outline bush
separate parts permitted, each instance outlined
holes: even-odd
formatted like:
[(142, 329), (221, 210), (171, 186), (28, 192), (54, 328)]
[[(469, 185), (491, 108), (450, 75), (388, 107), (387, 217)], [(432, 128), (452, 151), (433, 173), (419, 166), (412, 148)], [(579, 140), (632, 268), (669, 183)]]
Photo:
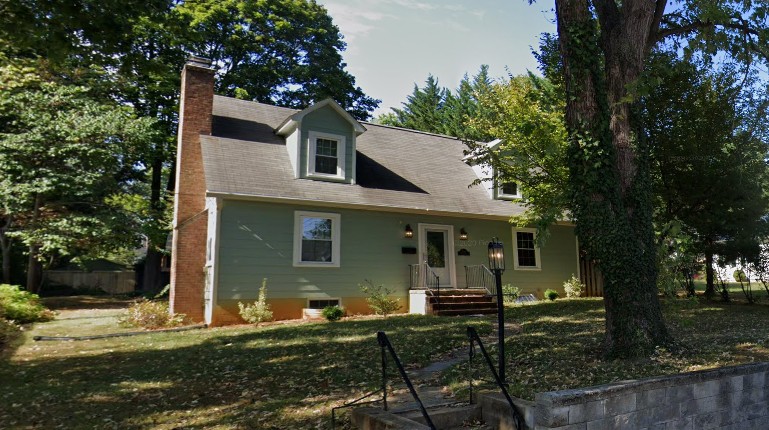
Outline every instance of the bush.
[(365, 299), (372, 310), (378, 315), (387, 316), (400, 308), (400, 299), (388, 297), (393, 293), (393, 291), (381, 285), (376, 286), (369, 280), (365, 280), (365, 284), (359, 284), (361, 291), (369, 296)]
[(341, 307), (337, 306), (326, 306), (322, 311), (322, 315), (329, 321), (338, 321), (344, 315), (344, 311)]
[(572, 273), (572, 277), (568, 280), (564, 282), (563, 286), (567, 298), (575, 298), (580, 297), (585, 289), (585, 285), (577, 278)]
[(16, 324), (12, 321), (10, 321), (0, 318), (0, 352), (15, 339), (21, 331), (21, 327)]
[(269, 321), (273, 319), (273, 313), (270, 309), (270, 305), (266, 301), (266, 292), (267, 278), (263, 278), (262, 285), (260, 288), (258, 298), (253, 304), (246, 305), (240, 302), (238, 304), (240, 316), (247, 322), (253, 324), (258, 324), (262, 322)]
[(747, 282), (748, 280), (747, 276), (744, 271), (740, 269), (737, 269), (733, 271), (733, 276), (736, 282)]
[(544, 297), (549, 300), (552, 301), (556, 300), (559, 296), (558, 292), (552, 289), (547, 289), (544, 293)]
[(164, 301), (152, 301), (144, 299), (140, 299), (132, 304), (118, 319), (119, 323), (124, 326), (144, 328), (148, 330), (181, 326), (185, 322), (186, 314), (171, 314), (168, 303)]
[(53, 312), (45, 308), (39, 301), (39, 296), (23, 290), (18, 286), (5, 284), (0, 284), (0, 318), (14, 321), (20, 324), (42, 321), (50, 321), (54, 316)]
[(503, 302), (508, 304), (515, 303), (516, 299), (520, 296), (520, 288), (511, 284), (506, 284), (502, 286), (503, 298)]

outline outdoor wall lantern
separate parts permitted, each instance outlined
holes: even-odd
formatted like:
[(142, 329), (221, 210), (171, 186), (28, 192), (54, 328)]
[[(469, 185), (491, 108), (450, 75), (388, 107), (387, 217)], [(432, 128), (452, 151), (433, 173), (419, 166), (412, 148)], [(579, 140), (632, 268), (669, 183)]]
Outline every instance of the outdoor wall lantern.
[(498, 369), (500, 381), (506, 385), (505, 367), (504, 328), (504, 308), (501, 275), (505, 268), (503, 245), (495, 236), (488, 245), (489, 268), (495, 277), (495, 281), (498, 313)]
[(405, 238), (412, 238), (413, 236), (413, 231), (409, 224), (408, 223), (405, 227)]
[(460, 231), (459, 239), (462, 240), (467, 240), (468, 236), (468, 235), (465, 229), (463, 228), (461, 228)]
[(503, 272), (505, 270), (505, 266), (504, 251), (503, 244), (499, 242), (497, 238), (492, 238), (492, 240), (488, 245), (489, 269), (492, 271), (498, 270)]

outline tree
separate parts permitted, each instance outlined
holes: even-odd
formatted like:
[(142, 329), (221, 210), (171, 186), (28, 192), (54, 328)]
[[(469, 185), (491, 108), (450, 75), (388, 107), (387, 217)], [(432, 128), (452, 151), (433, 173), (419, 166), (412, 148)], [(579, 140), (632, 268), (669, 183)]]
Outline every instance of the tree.
[(36, 293), (40, 283), (40, 263), (47, 258), (64, 255), (93, 256), (132, 244), (138, 245), (138, 235), (131, 216), (116, 203), (119, 196), (132, 192), (132, 186), (138, 178), (137, 168), (144, 145), (153, 138), (152, 121), (136, 119), (130, 109), (94, 96), (87, 87), (69, 85), (43, 80), (29, 64), (10, 63), (0, 69), (0, 158), (0, 212), (5, 226), (0, 232), (3, 257), (3, 279), (10, 278), (10, 241), (20, 239), (28, 248), (27, 289)]
[(713, 262), (715, 254), (732, 259), (756, 254), (765, 215), (769, 205), (763, 189), (768, 175), (764, 159), (767, 148), (760, 129), (751, 126), (754, 118), (764, 117), (765, 97), (758, 97), (735, 79), (736, 74), (730, 69), (710, 71), (698, 66), (691, 60), (678, 60), (671, 54), (653, 55), (649, 66), (654, 75), (651, 84), (647, 83), (649, 94), (641, 98), (641, 118), (643, 135), (650, 144), (655, 195), (658, 199), (658, 209), (655, 215), (660, 225), (670, 225), (676, 220), (693, 240), (693, 247), (706, 257), (707, 297), (715, 295)]
[(564, 209), (568, 202), (568, 171), (566, 159), (567, 146), (566, 131), (563, 116), (563, 100), (548, 80), (530, 75), (513, 77), (506, 82), (493, 84), (490, 92), (479, 98), (479, 103), (488, 113), (470, 120), (470, 127), (483, 131), (503, 141), (491, 151), (486, 145), (468, 142), (477, 162), (491, 166), (497, 174), (495, 180), (503, 182), (513, 181), (520, 186), (525, 198), (518, 202), (527, 208), (523, 215), (513, 218), (514, 222), (521, 226), (537, 225), (539, 241), (545, 241), (549, 226), (563, 218)]
[(425, 82), (425, 86), (421, 89), (415, 83), (412, 94), (408, 96), (407, 101), (402, 103), (403, 109), (392, 108), (396, 118), (396, 122), (392, 122), (386, 117), (381, 117), (382, 122), (386, 125), (390, 125), (438, 134), (444, 134), (446, 130), (444, 122), (446, 118), (445, 107), (450, 94), (448, 90), (439, 86), (438, 80), (430, 74)]
[(655, 246), (652, 224), (652, 190), (647, 142), (636, 138), (635, 86), (644, 69), (650, 50), (669, 37), (688, 52), (701, 48), (709, 55), (724, 49), (736, 59), (746, 61), (753, 58), (752, 52), (766, 52), (765, 7), (751, 7), (749, 2), (733, 1), (703, 6), (701, 2), (686, 1), (676, 5), (677, 10), (666, 14), (667, 1), (630, 0), (618, 3), (613, 0), (556, 0), (557, 25), (566, 95), (566, 123), (569, 136), (570, 208), (581, 244), (593, 258), (599, 261), (604, 278), (604, 300), (606, 311), (605, 349), (608, 357), (630, 357), (650, 354), (655, 346), (670, 344), (672, 340), (663, 320), (656, 291)]
[(42, 58), (41, 68), (61, 81), (75, 77), (90, 66), (111, 70), (114, 79), (109, 79), (111, 98), (134, 107), (139, 115), (155, 119), (157, 129), (161, 132), (141, 156), (148, 196), (142, 230), (149, 242), (145, 270), (144, 289), (159, 289), (161, 254), (169, 228), (166, 216), (174, 185), (174, 167), (180, 71), (189, 53), (210, 57), (218, 68), (216, 90), (222, 94), (290, 107), (303, 107), (330, 96), (359, 119), (367, 119), (379, 101), (366, 96), (346, 71), (340, 53), (345, 47), (340, 34), (323, 7), (312, 1), (269, 1), (243, 0), (182, 2), (170, 0), (152, 0), (148, 2), (79, 0), (75, 2), (30, 1), (10, 3), (0, 16), (0, 50), (15, 57)]

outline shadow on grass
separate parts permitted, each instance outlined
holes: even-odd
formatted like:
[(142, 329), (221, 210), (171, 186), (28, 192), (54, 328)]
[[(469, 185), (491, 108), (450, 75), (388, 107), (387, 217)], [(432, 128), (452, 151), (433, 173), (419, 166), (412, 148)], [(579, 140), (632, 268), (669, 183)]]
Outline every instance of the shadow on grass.
[(214, 329), (199, 333), (152, 334), (141, 339), (83, 342), (81, 347), (66, 344), (67, 353), (52, 346), (25, 361), (11, 361), (0, 370), (4, 386), (0, 399), (9, 408), (0, 408), (0, 427), (79, 427), (101, 423), (127, 429), (192, 427), (251, 428), (307, 428), (328, 420), (331, 407), (376, 387), (379, 382), (379, 351), (375, 336), (377, 330), (386, 330), (407, 366), (425, 365), (434, 355), (465, 345), (464, 325), (471, 323), (488, 334), (490, 325), (487, 320), (405, 316), (387, 319), (258, 328)]

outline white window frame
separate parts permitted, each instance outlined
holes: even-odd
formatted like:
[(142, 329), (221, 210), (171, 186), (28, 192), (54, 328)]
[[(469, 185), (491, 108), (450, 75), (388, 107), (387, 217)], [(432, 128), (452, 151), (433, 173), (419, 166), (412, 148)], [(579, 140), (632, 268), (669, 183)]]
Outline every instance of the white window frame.
[(503, 192), (503, 184), (500, 182), (497, 183), (496, 192), (497, 190), (497, 198), (500, 199), (507, 200), (520, 199), (523, 197), (522, 195), (520, 183), (513, 181), (516, 185), (516, 189), (517, 193), (515, 194), (508, 194)]
[[(325, 179), (345, 179), (345, 166), (346, 140), (345, 136), (335, 134), (311, 131), (308, 134), (309, 143), (308, 148), (308, 176)], [(331, 174), (315, 171), (316, 163), (317, 140), (318, 138), (337, 141), (337, 174)]]
[[(528, 228), (513, 228), (513, 232), (512, 237), (514, 253), (514, 270), (530, 270), (537, 271), (541, 270), (541, 264), (540, 249), (536, 242), (537, 238), (536, 233), (536, 229)], [(534, 266), (520, 266), (518, 258), (518, 251), (517, 234), (520, 232), (531, 233), (533, 234), (536, 265)]]
[[(294, 236), (293, 267), (340, 267), (341, 221), (341, 215), (337, 213), (328, 213), (305, 211), (295, 211), (294, 222)], [(332, 224), (332, 256), (330, 262), (304, 261), (301, 260), (302, 253), (301, 250), (302, 243), (303, 223), (303, 218), (326, 218), (331, 220)]]

